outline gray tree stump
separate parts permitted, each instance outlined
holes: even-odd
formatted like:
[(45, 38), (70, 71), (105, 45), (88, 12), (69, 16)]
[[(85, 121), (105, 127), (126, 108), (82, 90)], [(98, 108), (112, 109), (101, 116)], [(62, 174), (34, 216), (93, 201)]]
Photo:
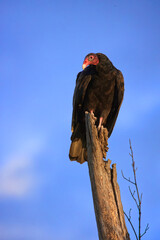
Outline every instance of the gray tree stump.
[(91, 114), (86, 112), (85, 115), (86, 132), (87, 150), (87, 155), (89, 172), (92, 190), (92, 193), (98, 230), (99, 240), (130, 240), (130, 238), (126, 227), (122, 204), (121, 202), (120, 191), (119, 186), (117, 182), (117, 177), (116, 164), (113, 164), (111, 169), (110, 166), (111, 162), (110, 160), (106, 161), (102, 160), (105, 156), (107, 148), (108, 133), (106, 129), (102, 127), (98, 135), (97, 129), (95, 125), (95, 117)]

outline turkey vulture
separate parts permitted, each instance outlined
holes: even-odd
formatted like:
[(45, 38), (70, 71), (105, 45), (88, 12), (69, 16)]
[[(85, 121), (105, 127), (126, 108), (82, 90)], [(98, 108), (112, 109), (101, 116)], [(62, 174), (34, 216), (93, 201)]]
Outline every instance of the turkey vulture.
[(81, 163), (87, 160), (86, 142), (85, 129), (85, 111), (87, 111), (94, 114), (97, 119), (97, 124), (99, 130), (102, 124), (108, 131), (108, 137), (110, 137), (116, 121), (121, 104), (123, 99), (124, 91), (124, 80), (121, 71), (115, 68), (112, 63), (108, 58), (108, 57), (101, 53), (89, 53), (85, 58), (83, 64), (83, 71), (79, 72), (77, 76), (73, 99), (72, 127), (71, 145), (69, 155), (70, 160), (75, 160)]

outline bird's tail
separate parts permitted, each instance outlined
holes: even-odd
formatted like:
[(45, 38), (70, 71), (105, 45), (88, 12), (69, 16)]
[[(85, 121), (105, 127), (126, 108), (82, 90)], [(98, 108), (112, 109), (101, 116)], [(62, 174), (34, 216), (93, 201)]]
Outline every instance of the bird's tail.
[(74, 131), (71, 137), (71, 142), (72, 140), (69, 153), (69, 157), (71, 161), (76, 161), (82, 164), (83, 163), (86, 161), (87, 161), (87, 153), (86, 149), (85, 136), (84, 138), (81, 134), (81, 131), (79, 125), (78, 125)]

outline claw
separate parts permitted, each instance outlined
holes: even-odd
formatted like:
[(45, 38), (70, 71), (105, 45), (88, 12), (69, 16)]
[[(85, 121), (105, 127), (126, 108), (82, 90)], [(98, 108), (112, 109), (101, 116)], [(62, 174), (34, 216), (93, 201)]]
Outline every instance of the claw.
[(99, 122), (98, 129), (99, 131), (102, 125), (103, 117), (100, 117)]

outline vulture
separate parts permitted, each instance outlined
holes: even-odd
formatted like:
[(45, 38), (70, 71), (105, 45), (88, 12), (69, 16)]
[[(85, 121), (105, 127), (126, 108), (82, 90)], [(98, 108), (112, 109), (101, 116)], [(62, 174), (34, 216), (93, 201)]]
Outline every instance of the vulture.
[(114, 67), (114, 66), (107, 56), (101, 53), (90, 53), (85, 57), (82, 68), (83, 68), (83, 71), (79, 72), (77, 76), (73, 99), (72, 126), (71, 144), (69, 153), (69, 157), (72, 162), (74, 160), (80, 163), (87, 161), (86, 139), (85, 122), (85, 111), (93, 113), (96, 118), (96, 124), (99, 130), (102, 126), (108, 129), (108, 137), (110, 137), (114, 127), (120, 108), (123, 99), (124, 91), (124, 80), (121, 71)]

